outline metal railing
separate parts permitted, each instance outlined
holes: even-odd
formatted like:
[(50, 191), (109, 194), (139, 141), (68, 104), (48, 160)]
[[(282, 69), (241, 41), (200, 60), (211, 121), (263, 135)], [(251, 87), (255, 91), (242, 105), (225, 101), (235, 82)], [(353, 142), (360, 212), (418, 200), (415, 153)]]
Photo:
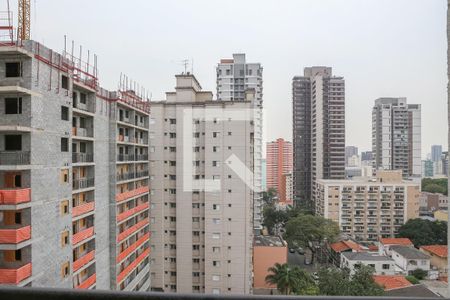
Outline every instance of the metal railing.
[[(132, 292), (118, 291), (96, 290), (81, 290), (71, 289), (49, 288), (38, 288), (32, 287), (22, 288), (3, 286), (0, 289), (0, 299), (17, 300), (21, 299), (28, 300), (34, 299), (57, 300), (100, 300), (104, 299), (117, 300), (139, 300), (162, 299), (186, 300), (205, 299), (243, 299), (266, 300), (271, 299), (284, 300), (288, 299), (317, 300), (340, 300), (347, 299), (376, 300), (380, 299), (393, 300), (404, 300), (404, 297), (384, 297), (380, 296), (372, 297), (356, 297), (352, 296), (346, 297), (320, 296), (286, 296), (282, 295), (272, 296), (242, 295), (211, 295), (196, 293), (191, 294), (150, 292)], [(426, 299), (418, 297), (408, 297), (407, 299), (411, 300)]]
[(72, 163), (93, 162), (93, 154), (87, 153), (72, 153)]
[(30, 164), (30, 152), (28, 151), (0, 151), (0, 165), (26, 165)]
[(116, 179), (118, 181), (128, 180), (136, 178), (135, 177), (135, 173), (131, 172), (127, 173), (121, 174), (117, 174)]
[(95, 179), (93, 178), (84, 178), (82, 179), (74, 179), (73, 182), (73, 189), (82, 189), (91, 187), (95, 185)]

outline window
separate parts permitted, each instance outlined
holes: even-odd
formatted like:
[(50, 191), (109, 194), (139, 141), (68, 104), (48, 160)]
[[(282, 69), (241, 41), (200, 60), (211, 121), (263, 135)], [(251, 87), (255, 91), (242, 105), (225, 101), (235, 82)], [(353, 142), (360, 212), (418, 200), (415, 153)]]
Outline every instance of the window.
[(390, 269), (390, 265), (388, 264), (383, 264), (382, 267), (383, 270), (389, 270)]
[(232, 134), (232, 132), (228, 132), (228, 136), (231, 136)]
[(169, 151), (172, 152), (176, 152), (176, 147), (169, 147)]
[(5, 64), (5, 77), (21, 77), (22, 75), (21, 63), (19, 62), (8, 62), (6, 63)]
[(176, 166), (176, 161), (169, 161), (169, 166)]
[(220, 209), (220, 205), (218, 204), (213, 204), (213, 210), (219, 211)]
[(219, 133), (220, 132), (213, 132), (213, 138), (217, 138)]
[[(213, 288), (212, 290), (212, 294), (220, 294), (220, 289), (218, 288)], [(229, 74), (229, 70), (227, 70), (227, 75), (229, 75), (228, 72)]]
[(212, 275), (212, 280), (215, 281), (220, 281), (220, 275)]
[(62, 136), (61, 141), (61, 152), (68, 152), (69, 150), (69, 139), (67, 138), (63, 138)]
[(63, 169), (62, 171), (61, 169), (61, 173), (60, 177), (61, 183), (68, 183), (69, 181), (69, 170), (67, 169)]
[(217, 225), (221, 223), (221, 220), (218, 218), (214, 218), (212, 219), (213, 223), (213, 224), (217, 224)]
[(87, 103), (87, 95), (84, 93), (80, 93), (80, 103), (85, 104)]
[(22, 259), (21, 252), (20, 248), (19, 250), (15, 250), (14, 253), (15, 257), (15, 261), (21, 261)]
[(63, 75), (61, 77), (61, 88), (68, 90), (69, 88), (69, 80), (67, 76)]
[(61, 119), (67, 121), (69, 120), (69, 108), (66, 106), (61, 106)]
[(61, 277), (64, 278), (68, 276), (70, 272), (69, 267), (69, 262), (65, 262), (65, 264), (64, 262), (61, 268)]
[(21, 212), (16, 212), (14, 215), (14, 223), (17, 224), (21, 224)]
[(213, 253), (220, 253), (220, 247), (212, 247)]
[(63, 200), (61, 203), (60, 211), (61, 215), (61, 216), (66, 215), (69, 213), (69, 201), (67, 200)]
[(22, 114), (22, 98), (5, 98), (5, 114)]
[(213, 239), (220, 239), (220, 233), (213, 233), (212, 236)]
[(172, 124), (176, 124), (176, 119), (169, 119), (171, 125)]
[(214, 261), (212, 262), (214, 267), (220, 267), (220, 261)]
[(6, 135), (4, 136), (4, 140), (5, 146), (4, 144), (5, 150), (6, 151), (21, 151), (22, 149), (22, 136), (20, 135)]
[(200, 273), (198, 272), (193, 272), (192, 275), (194, 277), (199, 277), (200, 275)]
[(61, 246), (64, 247), (69, 244), (69, 231), (65, 231), (61, 233)]
[(218, 161), (212, 161), (212, 166), (215, 167), (220, 167), (220, 162)]
[(213, 146), (213, 152), (218, 152), (219, 151), (219, 147), (217, 146)]
[(170, 138), (176, 138), (176, 133), (169, 133)]
[(199, 250), (200, 249), (200, 245), (194, 245), (192, 246), (193, 250)]
[(213, 180), (220, 180), (220, 175), (213, 175)]

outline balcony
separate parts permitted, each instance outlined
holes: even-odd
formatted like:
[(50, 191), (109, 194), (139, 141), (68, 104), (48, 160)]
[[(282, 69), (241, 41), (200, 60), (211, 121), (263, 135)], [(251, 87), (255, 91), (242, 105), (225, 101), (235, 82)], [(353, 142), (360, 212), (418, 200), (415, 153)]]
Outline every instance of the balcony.
[(31, 237), (31, 226), (20, 227), (22, 228), (12, 229), (0, 229), (0, 244), (17, 244), (30, 239)]
[(135, 160), (135, 156), (132, 154), (118, 154), (117, 157), (117, 161), (121, 162), (128, 161), (133, 161)]
[(30, 163), (30, 152), (28, 151), (16, 151), (10, 152), (4, 151), (0, 151), (0, 165), (29, 165)]
[(26, 188), (22, 189), (6, 189), (0, 190), (0, 205), (15, 205), (23, 203), (30, 202), (31, 200), (31, 189), (29, 188)]
[(73, 271), (75, 272), (87, 264), (95, 258), (95, 250), (94, 250), (92, 251), (91, 251), (86, 254), (73, 262)]
[[(32, 265), (33, 264), (29, 263), (16, 269), (0, 269), (0, 284), (18, 284), (25, 279), (30, 277), (32, 273)], [(10, 299), (10, 297), (5, 298), (1, 297), (0, 298), (5, 299)]]
[(93, 200), (92, 202), (88, 202), (78, 206), (72, 208), (72, 217), (76, 217), (87, 213), (95, 210), (95, 203)]
[(77, 286), (74, 288), (79, 289), (87, 289), (96, 283), (96, 274), (93, 274)]
[(73, 189), (75, 190), (89, 188), (94, 186), (95, 184), (95, 179), (93, 178), (84, 178), (80, 179), (74, 179), (73, 182)]
[(119, 263), (123, 260), (130, 254), (134, 251), (145, 242), (149, 240), (150, 236), (150, 233), (146, 233), (146, 234), (139, 238), (135, 243), (131, 245), (120, 253), (119, 254), (116, 259), (116, 262)]
[(147, 161), (148, 159), (148, 154), (140, 154), (136, 155), (136, 161)]
[(149, 256), (150, 250), (151, 249), (146, 249), (132, 262), (117, 276), (117, 282), (120, 283), (125, 277), (131, 273), (133, 269), (137, 267), (145, 258)]
[(93, 131), (92, 129), (76, 127), (72, 127), (72, 135), (78, 137), (83, 137), (92, 138), (93, 136)]
[(117, 238), (117, 242), (120, 242), (131, 235), (139, 230), (145, 226), (149, 224), (148, 218), (141, 221), (127, 229), (120, 233)]
[(72, 163), (92, 163), (94, 160), (93, 154), (89, 153), (72, 153)]
[(119, 202), (120, 202), (126, 199), (134, 197), (139, 195), (144, 194), (149, 192), (149, 188), (148, 186), (145, 186), (132, 190), (117, 194), (116, 197), (116, 201)]
[(72, 236), (72, 245), (75, 245), (85, 240), (94, 235), (94, 228), (92, 225), (92, 227), (85, 229), (77, 233)]
[(144, 203), (125, 211), (117, 215), (117, 221), (119, 222), (124, 220), (131, 216), (141, 212), (149, 208), (149, 203)]
[(117, 174), (116, 176), (116, 180), (118, 181), (121, 181), (133, 179), (136, 177), (136, 174), (132, 172), (128, 172), (130, 173)]

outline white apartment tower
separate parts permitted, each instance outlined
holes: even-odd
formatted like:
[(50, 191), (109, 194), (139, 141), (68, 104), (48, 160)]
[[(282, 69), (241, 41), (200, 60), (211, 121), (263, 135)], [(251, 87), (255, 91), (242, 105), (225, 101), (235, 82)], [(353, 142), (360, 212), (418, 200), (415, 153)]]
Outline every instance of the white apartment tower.
[(150, 163), (152, 167), (150, 177), (152, 184), (151, 200), (152, 206), (150, 221), (152, 225), (152, 290), (169, 292), (223, 294), (251, 294), (252, 278), (253, 203), (252, 181), (254, 138), (253, 102), (254, 92), (247, 92), (243, 101), (214, 101), (212, 92), (202, 90), (200, 84), (194, 76), (188, 73), (176, 76), (176, 91), (166, 93), (166, 101), (152, 102), (152, 117), (150, 121)]
[(217, 101), (245, 101), (245, 95), (247, 90), (255, 90), (255, 99), (253, 103), (255, 128), (254, 137), (254, 185), (255, 189), (254, 198), (254, 224), (255, 234), (260, 234), (262, 219), (262, 197), (260, 192), (262, 192), (262, 147), (263, 105), (263, 82), (262, 75), (263, 69), (260, 63), (247, 63), (245, 54), (233, 54), (233, 59), (221, 59), (217, 67)]
[(406, 98), (378, 98), (375, 102), (372, 113), (372, 148), (374, 155), (374, 169), (395, 170), (403, 170), (403, 177), (421, 177), (421, 106), (418, 104), (407, 104)]

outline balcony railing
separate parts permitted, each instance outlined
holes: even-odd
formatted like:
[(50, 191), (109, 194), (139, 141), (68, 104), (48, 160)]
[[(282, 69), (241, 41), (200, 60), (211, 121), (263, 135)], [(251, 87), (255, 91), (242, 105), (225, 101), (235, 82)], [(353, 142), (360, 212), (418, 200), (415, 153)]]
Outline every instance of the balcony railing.
[(81, 242), (94, 235), (94, 228), (92, 225), (92, 227), (85, 229), (77, 233), (72, 236), (72, 244), (75, 245)]
[(96, 283), (96, 274), (93, 274), (84, 281), (77, 286), (76, 285), (76, 289), (87, 289)]
[(143, 211), (149, 208), (149, 203), (144, 203), (125, 211), (117, 215), (117, 221), (119, 222), (133, 215)]
[(135, 243), (131, 245), (120, 253), (117, 257), (116, 260), (117, 263), (119, 263), (123, 260), (130, 254), (134, 251), (145, 242), (149, 240), (150, 236), (150, 233), (146, 233), (146, 234), (139, 238)]
[(30, 152), (24, 151), (15, 151), (11, 152), (5, 151), (0, 151), (0, 165), (26, 165), (30, 164)]
[(93, 137), (93, 130), (89, 128), (90, 129), (86, 128), (72, 127), (72, 135), (82, 137)]
[(0, 205), (16, 205), (22, 203), (30, 202), (31, 200), (31, 189), (29, 188), (26, 188), (22, 189), (8, 189), (0, 190)]
[(125, 230), (117, 236), (117, 242), (119, 242), (123, 240), (129, 236), (136, 232), (145, 226), (149, 223), (148, 219), (146, 219), (141, 221), (129, 228)]
[(149, 171), (147, 170), (143, 171), (136, 172), (136, 178), (145, 177), (149, 176)]
[(95, 185), (95, 179), (93, 178), (85, 178), (81, 179), (74, 179), (73, 182), (73, 188), (74, 190), (87, 188), (92, 187)]
[[(18, 284), (25, 279), (31, 276), (32, 272), (32, 265), (33, 264), (29, 263), (21, 267), (14, 269), (0, 269), (0, 284)], [(10, 297), (4, 298), (0, 296), (1, 299), (11, 299)], [(0, 294), (1, 296), (1, 291)]]
[(92, 211), (95, 209), (95, 203), (93, 200), (92, 202), (88, 202), (86, 203), (72, 208), (72, 217), (76, 217)]
[(24, 226), (24, 227), (16, 229), (0, 229), (0, 244), (17, 244), (30, 239), (31, 237), (31, 226)]
[(303, 297), (279, 295), (270, 297), (266, 295), (213, 295), (193, 293), (189, 294), (178, 293), (148, 292), (122, 291), (96, 290), (89, 290), (81, 291), (74, 289), (37, 288), (33, 287), (24, 288), (4, 286), (0, 288), (0, 299), (15, 300), (31, 300), (35, 299), (56, 300), (76, 299), (79, 300), (102, 300), (106, 299), (115, 300), (125, 299), (142, 300), (196, 300), (200, 299), (233, 300), (266, 300), (270, 299), (283, 300), (291, 300), (295, 299), (308, 300), (340, 300), (344, 299), (355, 300), (381, 300), (385, 299), (394, 300), (403, 300), (407, 299), (411, 300), (424, 299), (423, 297), (391, 297), (387, 298), (383, 296), (363, 297), (347, 296), (349, 297), (335, 296), (301, 296)]
[(135, 173), (131, 172), (128, 173), (118, 174), (116, 176), (117, 181), (120, 181), (134, 179), (135, 177)]
[(87, 153), (72, 153), (72, 163), (89, 163), (94, 161), (93, 156), (93, 154)]
[(136, 161), (147, 161), (148, 159), (148, 154), (140, 154), (136, 155)]
[(135, 156), (132, 154), (118, 154), (117, 157), (117, 161), (121, 161), (119, 162), (126, 161), (133, 161), (135, 160)]
[(149, 248), (145, 250), (132, 262), (117, 276), (117, 282), (121, 282), (125, 277), (131, 273), (133, 269), (137, 267), (145, 258), (149, 256), (150, 250)]
[(142, 186), (144, 187), (140, 187), (134, 190), (127, 191), (116, 195), (116, 201), (119, 202), (124, 200), (130, 198), (137, 196), (141, 194), (144, 194), (149, 192), (149, 187), (147, 186)]
[(73, 270), (74, 272), (78, 270), (87, 264), (95, 258), (95, 250), (89, 252), (83, 256), (73, 262)]

